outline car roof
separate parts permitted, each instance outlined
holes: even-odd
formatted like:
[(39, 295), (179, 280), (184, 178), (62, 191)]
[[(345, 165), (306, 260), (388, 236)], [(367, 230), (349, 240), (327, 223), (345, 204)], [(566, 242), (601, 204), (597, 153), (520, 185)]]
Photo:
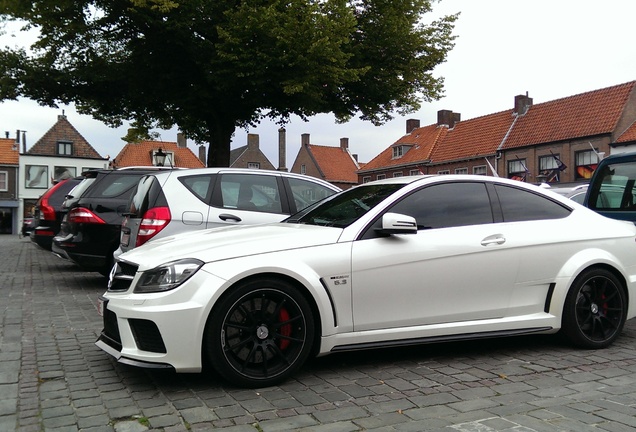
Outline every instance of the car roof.
[(322, 179), (316, 177), (295, 173), (284, 171), (244, 168), (218, 167), (209, 167), (207, 168), (194, 168), (168, 172), (156, 172), (148, 173), (149, 175), (158, 176), (186, 176), (206, 174), (227, 173), (234, 173), (267, 174), (276, 175), (312, 181), (325, 185), (333, 189), (333, 188), (340, 189), (334, 185)]

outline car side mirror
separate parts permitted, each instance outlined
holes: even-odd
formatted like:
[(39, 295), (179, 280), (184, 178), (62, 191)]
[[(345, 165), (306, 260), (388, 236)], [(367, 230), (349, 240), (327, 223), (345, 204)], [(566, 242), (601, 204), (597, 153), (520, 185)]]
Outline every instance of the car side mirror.
[(417, 223), (415, 218), (406, 215), (395, 213), (389, 213), (391, 212), (383, 214), (381, 222), (383, 227), (376, 229), (376, 232), (386, 235), (403, 234), (413, 234), (417, 233)]

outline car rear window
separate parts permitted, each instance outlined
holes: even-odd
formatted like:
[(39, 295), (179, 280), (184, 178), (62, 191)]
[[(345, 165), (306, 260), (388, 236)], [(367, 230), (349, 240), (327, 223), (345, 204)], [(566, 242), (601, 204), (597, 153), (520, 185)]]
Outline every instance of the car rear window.
[(132, 188), (136, 186), (142, 174), (136, 175), (125, 175), (111, 174), (106, 176), (101, 181), (97, 181), (91, 189), (89, 193), (91, 197), (112, 198), (121, 196), (128, 192), (130, 192)]

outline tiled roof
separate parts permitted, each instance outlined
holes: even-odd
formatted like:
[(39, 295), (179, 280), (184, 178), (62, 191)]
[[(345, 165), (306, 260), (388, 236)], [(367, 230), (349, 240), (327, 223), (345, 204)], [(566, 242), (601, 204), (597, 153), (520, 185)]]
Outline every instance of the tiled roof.
[(33, 155), (57, 155), (57, 144), (60, 140), (73, 143), (73, 152), (72, 156), (77, 157), (87, 158), (104, 159), (87, 141), (75, 128), (68, 120), (65, 115), (58, 115), (58, 120), (26, 153)]
[(513, 109), (455, 123), (454, 128), (449, 131), (439, 145), (434, 148), (431, 157), (432, 163), (437, 163), (462, 159), (481, 157), (494, 154), (510, 129), (514, 120)]
[(615, 141), (618, 143), (624, 143), (629, 142), (636, 141), (636, 122), (635, 122)]
[(309, 144), (307, 147), (318, 166), (324, 175), (325, 180), (331, 182), (350, 182), (357, 183), (358, 180), (356, 172), (359, 168), (359, 166), (348, 150), (338, 147), (322, 146)]
[(548, 142), (553, 142), (589, 136), (613, 133), (631, 93), (636, 85), (636, 80), (628, 83), (576, 95), (531, 106), (525, 115), (520, 117), (502, 149), (508, 149)]
[[(459, 121), (450, 129), (444, 126), (439, 127), (435, 124), (416, 129), (401, 138), (373, 159), (364, 167), (363, 171), (368, 171), (420, 163), (438, 164), (487, 156), (495, 154), (497, 150), (505, 150), (596, 135), (613, 133), (633, 92), (635, 92), (636, 80), (627, 83), (530, 106), (526, 114), (517, 116), (512, 109), (467, 120)], [(401, 157), (393, 160), (392, 148), (400, 144), (416, 144)], [(620, 136), (620, 142), (636, 140), (636, 124)]]
[(13, 165), (17, 166), (19, 163), (19, 150), (14, 139), (4, 138), (0, 138), (0, 165)]
[(177, 142), (153, 141), (143, 141), (136, 143), (127, 143), (113, 161), (113, 167), (118, 168), (132, 166), (153, 166), (153, 162), (152, 153), (161, 147), (162, 151), (173, 152), (174, 156), (173, 166), (183, 168), (200, 168), (206, 166), (188, 147), (178, 147)]
[[(443, 126), (439, 127), (435, 124), (414, 129), (408, 134), (403, 136), (391, 146), (363, 166), (364, 171), (385, 167), (398, 166), (420, 162), (424, 162), (430, 160), (432, 152), (436, 144), (446, 136), (448, 132), (448, 128)], [(400, 158), (393, 159), (393, 147), (400, 145), (411, 146)]]

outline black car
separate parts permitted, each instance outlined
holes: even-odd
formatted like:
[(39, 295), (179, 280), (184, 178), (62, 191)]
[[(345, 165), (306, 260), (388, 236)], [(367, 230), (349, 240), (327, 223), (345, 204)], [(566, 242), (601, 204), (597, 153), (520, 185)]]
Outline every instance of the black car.
[(47, 250), (51, 250), (53, 237), (58, 233), (63, 216), (62, 205), (67, 194), (77, 185), (83, 180), (83, 177), (75, 177), (59, 181), (45, 192), (37, 201), (34, 210), (33, 220), (31, 224), (32, 229), (30, 235), (31, 240), (37, 245)]
[(95, 177), (93, 183), (81, 195), (78, 199), (73, 196), (71, 205), (59, 232), (53, 240), (53, 252), (62, 257), (72, 261), (87, 271), (97, 271), (104, 275), (108, 274), (113, 262), (113, 253), (118, 247), (121, 224), (129, 199), (141, 177), (146, 174), (153, 172), (160, 168), (144, 167), (113, 170), (99, 170), (94, 172)]

